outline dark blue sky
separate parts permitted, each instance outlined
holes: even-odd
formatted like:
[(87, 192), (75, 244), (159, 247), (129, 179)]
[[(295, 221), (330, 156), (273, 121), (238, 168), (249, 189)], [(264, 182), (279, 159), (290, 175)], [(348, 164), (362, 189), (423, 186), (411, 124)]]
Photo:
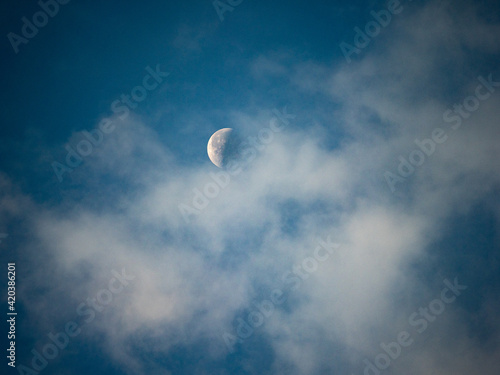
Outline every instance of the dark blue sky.
[[(1, 374), (359, 374), (496, 374), (500, 364), (499, 333), (499, 214), (498, 121), (500, 97), (500, 10), (496, 2), (435, 1), (275, 2), (240, 0), (87, 4), (74, 0), (66, 3), (13, 1), (1, 5), (3, 87), (0, 97), (3, 125), (0, 131), (0, 261), (7, 277), (7, 263), (16, 262), (16, 369), (3, 362)], [(238, 170), (220, 170), (207, 157), (207, 141), (218, 128), (235, 128), (245, 142)], [(31, 37), (25, 22), (46, 23)], [(7, 278), (3, 277), (1, 301), (7, 313)], [(5, 321), (3, 346), (10, 348)], [(220, 18), (215, 7), (230, 8)]]

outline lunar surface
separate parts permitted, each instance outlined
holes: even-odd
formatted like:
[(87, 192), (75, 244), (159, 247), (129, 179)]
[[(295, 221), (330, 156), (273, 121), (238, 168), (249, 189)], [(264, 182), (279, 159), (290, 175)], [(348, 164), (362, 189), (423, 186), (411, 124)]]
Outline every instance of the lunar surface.
[(210, 138), (207, 147), (207, 152), (210, 159), (216, 166), (220, 168), (224, 168), (230, 160), (235, 160), (237, 156), (238, 140), (236, 134), (232, 128), (224, 128), (215, 132)]

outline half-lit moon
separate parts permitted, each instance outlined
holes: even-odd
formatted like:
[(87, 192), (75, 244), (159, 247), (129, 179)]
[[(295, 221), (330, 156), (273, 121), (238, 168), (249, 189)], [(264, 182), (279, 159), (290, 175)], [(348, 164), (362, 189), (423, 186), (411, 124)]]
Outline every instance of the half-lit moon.
[(222, 168), (226, 166), (228, 162), (236, 156), (237, 152), (237, 138), (235, 133), (232, 128), (224, 128), (215, 132), (210, 138), (208, 142), (207, 148), (207, 152), (210, 159), (217, 167)]

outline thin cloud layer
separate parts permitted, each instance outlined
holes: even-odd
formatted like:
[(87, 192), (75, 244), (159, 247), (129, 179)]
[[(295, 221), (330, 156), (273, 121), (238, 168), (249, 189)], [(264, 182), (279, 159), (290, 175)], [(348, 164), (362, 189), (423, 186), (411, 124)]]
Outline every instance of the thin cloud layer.
[[(465, 264), (452, 268), (440, 266), (439, 259), (462, 255), (447, 242), (451, 233), (460, 238), (452, 218), (472, 215), (479, 204), (487, 206), (491, 217), (498, 223), (499, 152), (497, 147), (500, 86), (454, 131), (442, 115), (474, 93), (480, 75), (500, 82), (500, 74), (486, 62), (499, 51), (498, 25), (484, 21), (473, 7), (457, 9), (453, 4), (432, 2), (407, 9), (362, 55), (350, 64), (301, 61), (288, 55), (286, 65), (282, 54), (263, 55), (244, 65), (248, 75), (262, 81), (284, 78), (293, 90), (286, 110), (295, 116), (269, 143), (254, 146), (255, 158), (234, 175), (215, 168), (209, 161), (187, 164), (165, 146), (159, 134), (149, 126), (152, 118), (128, 118), (69, 178), (83, 190), (67, 194), (54, 206), (36, 204), (20, 194), (3, 195), (2, 213), (18, 215), (23, 208), (31, 215), (27, 226), (32, 235), (21, 250), (35, 257), (28, 263), (22, 291), (32, 297), (24, 302), (27, 316), (40, 318), (33, 335), (34, 347), (42, 348), (49, 332), (59, 331), (70, 319), (81, 323), (82, 333), (74, 342), (98, 346), (123, 373), (180, 373), (187, 369), (176, 363), (176, 356), (188, 358), (190, 374), (232, 373), (232, 365), (242, 373), (304, 374), (337, 373), (400, 373), (409, 369), (415, 374), (496, 374), (500, 360), (497, 298), (491, 289), (479, 290)], [(412, 174), (395, 184), (392, 192), (384, 172), (398, 173), (399, 157), (407, 158), (418, 146), (414, 141), (430, 138), (437, 127), (448, 135)], [(247, 108), (227, 108), (228, 116), (247, 136), (256, 136), (273, 118), (274, 103), (256, 110), (252, 102)], [(128, 284), (86, 325), (77, 307), (108, 286), (115, 273), (124, 271), (132, 276)], [(390, 342), (397, 342), (401, 332), (408, 332), (412, 341), (383, 369), (366, 370)], [(270, 301), (274, 289), (282, 291), (283, 303), (273, 303), (272, 311), (246, 338), (241, 335), (242, 320), (249, 327), (263, 300)], [(432, 315), (432, 301), (442, 298), (442, 289), (455, 280), (466, 287), (441, 313)], [(492, 260), (491, 268), (481, 269), (496, 286), (497, 249), (478, 248), (473, 250)], [(431, 310), (428, 327), (419, 334), (413, 314), (423, 307)], [(175, 42), (194, 39), (188, 47), (198, 53), (200, 36), (191, 29), (182, 29)], [(315, 249), (327, 240), (339, 244), (323, 262), (315, 258)], [(76, 354), (69, 348), (49, 366), (62, 366)], [(328, 140), (331, 127), (344, 138), (333, 148)], [(194, 208), (187, 220), (179, 204)], [(485, 324), (493, 328), (488, 335), (476, 334)], [(217, 193), (207, 197), (207, 184), (217, 186)], [(314, 105), (316, 95), (319, 103), (330, 103), (329, 107)], [(314, 127), (307, 121), (316, 116)]]

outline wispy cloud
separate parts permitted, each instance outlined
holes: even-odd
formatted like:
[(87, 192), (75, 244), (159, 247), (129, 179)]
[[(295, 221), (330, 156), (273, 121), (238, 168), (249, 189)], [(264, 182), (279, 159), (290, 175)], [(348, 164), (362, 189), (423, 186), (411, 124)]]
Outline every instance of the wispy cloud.
[[(261, 56), (245, 65), (248, 75), (265, 80), (285, 75), (296, 92), (289, 94), (295, 122), (263, 149), (195, 219), (186, 222), (178, 208), (179, 202), (191, 202), (193, 188), (206, 185), (215, 169), (209, 162), (184, 165), (174, 153), (164, 147), (158, 134), (150, 129), (147, 118), (126, 118), (119, 132), (108, 138), (71, 177), (85, 188), (84, 196), (65, 195), (61, 205), (31, 208), (34, 237), (24, 251), (41, 254), (29, 268), (24, 282), (46, 291), (42, 296), (26, 288), (33, 296), (25, 302), (28, 314), (43, 311), (39, 329), (45, 331), (59, 327), (78, 302), (95, 293), (109, 278), (109, 270), (126, 268), (137, 278), (81, 338), (100, 345), (128, 373), (166, 370), (154, 361), (156, 354), (165, 356), (180, 348), (204, 348), (193, 373), (207, 373), (207, 368), (227, 359), (227, 350), (221, 333), (233, 331), (235, 318), (248, 315), (249, 306), (268, 295), (288, 271), (308, 257), (315, 239), (329, 235), (342, 245), (334, 257), (317, 269), (283, 305), (276, 306), (273, 315), (237, 349), (241, 353), (261, 344), (268, 348), (273, 373), (312, 374), (334, 370), (362, 373), (365, 358), (374, 358), (380, 351), (380, 342), (391, 340), (407, 326), (409, 314), (435, 298), (443, 279), (454, 275), (433, 275), (435, 243), (452, 229), (445, 220), (452, 212), (469, 210), (480, 200), (488, 201), (499, 185), (497, 130), (500, 96), (494, 94), (474, 114), (474, 120), (438, 149), (395, 197), (387, 188), (382, 171), (392, 167), (399, 154), (410, 151), (416, 137), (424, 137), (442, 122), (443, 112), (475, 86), (476, 70), (461, 71), (453, 65), (497, 51), (498, 41), (490, 32), (497, 29), (477, 16), (467, 17), (450, 3), (429, 3), (400, 15), (369, 50), (348, 66), (341, 62), (336, 65), (292, 59), (284, 65), (281, 56)], [(465, 325), (479, 316), (495, 325), (498, 308), (493, 295), (484, 295), (472, 317), (466, 310), (471, 300), (465, 294), (421, 337), (390, 368), (396, 374), (413, 365), (416, 373), (473, 373), (495, 374), (499, 357), (498, 346), (484, 348), (480, 338), (471, 338)], [(229, 116), (247, 133), (257, 130), (276, 103), (268, 103), (267, 108), (228, 108)], [(324, 135), (333, 129), (344, 136), (334, 147)], [(429, 267), (423, 275), (416, 271), (416, 263)], [(19, 197), (11, 201), (12, 211), (23, 198)], [(465, 352), (481, 361), (473, 360), (455, 353)], [(100, 186), (103, 179), (120, 183)], [(498, 201), (491, 209), (498, 218)], [(249, 368), (259, 359), (246, 359)], [(315, 106), (315, 98), (329, 106)]]

